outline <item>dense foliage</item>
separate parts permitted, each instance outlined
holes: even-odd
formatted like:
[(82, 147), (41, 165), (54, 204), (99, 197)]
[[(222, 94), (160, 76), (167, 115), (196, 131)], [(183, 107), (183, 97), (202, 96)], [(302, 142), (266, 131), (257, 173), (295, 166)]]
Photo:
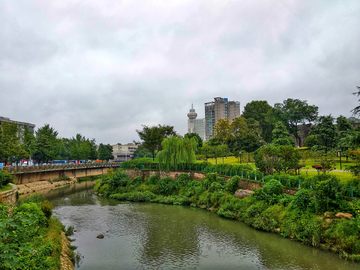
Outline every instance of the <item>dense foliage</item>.
[(10, 183), (13, 183), (13, 178), (11, 174), (6, 171), (2, 170), (0, 170), (0, 188), (1, 188), (6, 185)]
[(61, 230), (63, 227), (57, 219), (51, 217), (52, 213), (52, 205), (41, 195), (36, 195), (27, 199), (20, 200), (17, 205), (10, 210), (9, 206), (0, 203), (0, 269), (60, 269), (60, 254), (62, 249), (61, 238)]
[[(349, 185), (354, 185), (360, 190), (360, 180), (354, 180), (350, 183), (342, 183), (335, 177), (328, 175), (321, 175), (308, 179), (303, 179), (301, 189), (293, 196), (284, 193), (284, 183), (296, 180), (287, 175), (265, 176), (264, 181), (264, 186), (256, 189), (254, 194), (243, 199), (234, 198), (233, 194), (239, 187), (240, 176), (235, 176), (227, 181), (216, 173), (208, 173), (204, 180), (192, 180), (187, 172), (179, 175), (178, 179), (165, 178), (161, 179), (155, 174), (148, 179), (143, 179), (139, 177), (132, 179), (119, 171), (102, 178), (95, 187), (95, 191), (114, 199), (123, 201), (152, 202), (171, 204), (181, 204), (208, 209), (223, 217), (240, 220), (255, 228), (266, 231), (279, 233), (283, 236), (295, 239), (305, 244), (332, 250), (339, 253), (343, 257), (353, 260), (360, 261), (360, 228), (360, 201), (345, 201)], [(337, 212), (351, 213), (353, 217), (349, 219), (334, 217)], [(121, 181), (121, 185), (114, 186), (112, 182), (115, 176)]]

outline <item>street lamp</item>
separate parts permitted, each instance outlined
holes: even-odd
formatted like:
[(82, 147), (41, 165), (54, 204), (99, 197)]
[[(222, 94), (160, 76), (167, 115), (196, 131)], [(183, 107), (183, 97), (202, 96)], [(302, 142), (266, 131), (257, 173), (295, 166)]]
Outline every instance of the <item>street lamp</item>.
[(242, 152), (240, 150), (239, 154), (240, 156), (240, 163), (242, 163), (241, 158), (242, 156)]
[(342, 169), (341, 156), (341, 151), (342, 151), (340, 147), (338, 150), (338, 155), (340, 158), (340, 171)]

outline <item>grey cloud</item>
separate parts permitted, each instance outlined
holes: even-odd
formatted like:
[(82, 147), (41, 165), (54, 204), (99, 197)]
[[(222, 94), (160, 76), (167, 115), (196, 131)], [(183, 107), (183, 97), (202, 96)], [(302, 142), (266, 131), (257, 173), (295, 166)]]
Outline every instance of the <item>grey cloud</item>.
[(78, 133), (104, 143), (130, 142), (138, 139), (135, 129), (141, 129), (141, 125), (171, 124), (181, 135), (187, 132), (187, 114), (193, 101), (198, 117), (204, 117), (204, 103), (212, 100), (217, 95), (240, 101), (242, 107), (252, 100), (267, 100), (271, 105), (289, 98), (298, 98), (319, 106), (320, 114), (351, 115), (349, 111), (358, 104), (351, 94), (359, 83), (359, 47), (360, 39), (356, 33), (360, 20), (358, 16), (360, 8), (356, 0), (339, 2), (331, 1), (223, 1), (219, 2), (201, 1), (39, 1), (19, 3), (5, 0), (0, 7), (0, 22), (7, 27), (0, 29), (0, 115), (34, 123), (38, 126), (48, 123), (59, 131), (60, 136), (71, 137)]

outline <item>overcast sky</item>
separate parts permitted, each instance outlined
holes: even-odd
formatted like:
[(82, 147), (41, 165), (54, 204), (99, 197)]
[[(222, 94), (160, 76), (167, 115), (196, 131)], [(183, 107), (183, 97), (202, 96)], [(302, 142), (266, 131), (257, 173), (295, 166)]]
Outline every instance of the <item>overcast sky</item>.
[(307, 100), (309, 104), (318, 106), (320, 115), (351, 116), (350, 110), (358, 105), (357, 97), (351, 95), (360, 84), (360, 0), (330, 0), (278, 0), (240, 0), (236, 1), (218, 0), (166, 0), (162, 1), (138, 0), (78, 1), (74, 0), (44, 1), (0, 0), (0, 115), (14, 120), (34, 123), (38, 128), (47, 123), (59, 132), (60, 137), (71, 137), (79, 133), (88, 138), (95, 138), (97, 143), (126, 143), (139, 139), (135, 129), (142, 129), (141, 125), (172, 124), (180, 135), (187, 133), (187, 114), (193, 102), (199, 119), (204, 117), (204, 103), (218, 96), (241, 102), (241, 111), (245, 105), (253, 100), (267, 100), (271, 106), (288, 98)]

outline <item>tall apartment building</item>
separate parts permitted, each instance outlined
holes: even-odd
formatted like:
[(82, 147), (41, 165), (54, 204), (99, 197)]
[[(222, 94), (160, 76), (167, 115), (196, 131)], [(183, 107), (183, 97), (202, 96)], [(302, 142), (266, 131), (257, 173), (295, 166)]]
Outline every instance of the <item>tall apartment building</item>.
[(18, 125), (18, 135), (20, 139), (21, 140), (25, 126), (27, 127), (29, 131), (34, 132), (35, 126), (35, 124), (28, 123), (24, 122), (17, 121), (9, 119), (10, 118), (0, 116), (0, 126), (2, 122), (6, 122), (12, 124), (14, 123)]
[(197, 115), (194, 108), (193, 109), (193, 104), (192, 107), (187, 115), (189, 119), (188, 120), (188, 133), (195, 133), (199, 135), (202, 139), (204, 142), (205, 140), (205, 120), (204, 118), (200, 119), (196, 119)]
[(240, 102), (236, 101), (228, 101), (228, 98), (214, 97), (214, 101), (205, 103), (205, 133), (206, 141), (209, 141), (214, 135), (214, 127), (217, 123), (219, 119), (229, 119), (229, 122), (232, 122), (235, 118), (240, 116)]

